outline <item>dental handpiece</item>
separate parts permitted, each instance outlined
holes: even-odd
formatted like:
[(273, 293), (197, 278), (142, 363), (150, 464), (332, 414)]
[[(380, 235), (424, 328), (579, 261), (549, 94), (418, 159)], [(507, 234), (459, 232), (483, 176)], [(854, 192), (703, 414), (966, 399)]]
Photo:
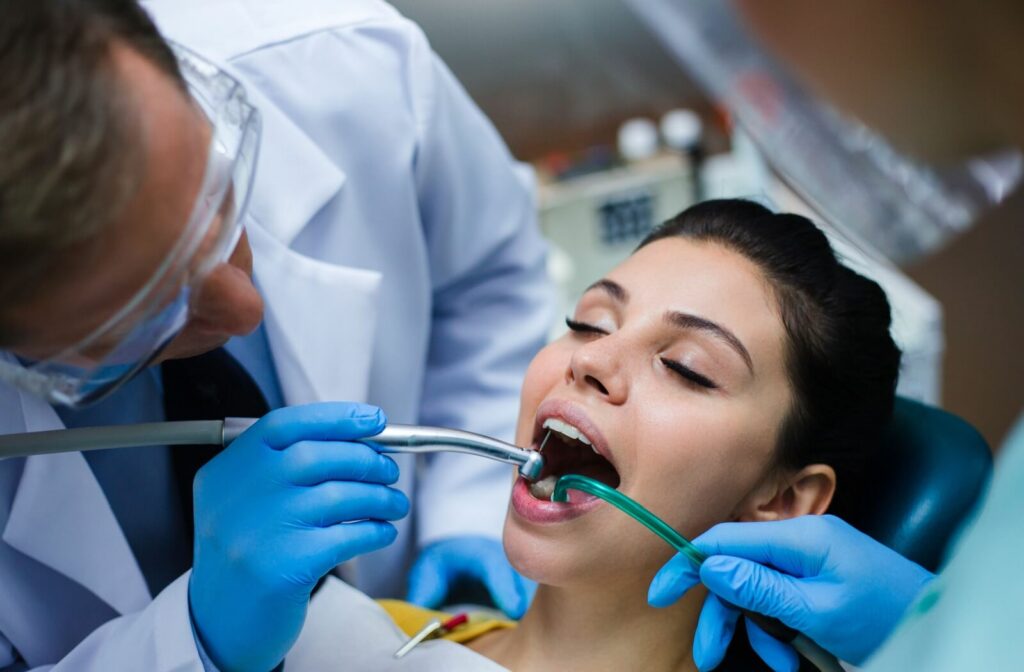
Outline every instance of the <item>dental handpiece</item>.
[(517, 465), (520, 473), (525, 479), (533, 481), (538, 478), (544, 466), (542, 456), (540, 452), (525, 449), (482, 435), (460, 430), (426, 426), (402, 425), (388, 425), (380, 434), (363, 439), (362, 442), (377, 445), (382, 453), (398, 452), (413, 453), (424, 453), (442, 451), (469, 454)]
[[(257, 418), (228, 418), (223, 420), (183, 421), (92, 427), (0, 435), (0, 458), (118, 448), (127, 448), (160, 445), (228, 445), (256, 422)], [(423, 453), (444, 451), (469, 454), (517, 465), (522, 476), (529, 480), (536, 480), (543, 469), (543, 460), (539, 452), (527, 450), (489, 437), (460, 430), (425, 426), (389, 425), (378, 435), (362, 439), (362, 443), (372, 443), (383, 453)]]

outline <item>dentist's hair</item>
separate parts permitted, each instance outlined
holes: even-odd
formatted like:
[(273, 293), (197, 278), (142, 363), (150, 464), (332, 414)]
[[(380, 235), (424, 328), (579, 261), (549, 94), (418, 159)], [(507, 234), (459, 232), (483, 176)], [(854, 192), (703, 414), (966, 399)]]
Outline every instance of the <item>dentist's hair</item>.
[(746, 257), (761, 269), (773, 290), (787, 336), (786, 365), (795, 400), (778, 433), (778, 465), (796, 469), (811, 463), (825, 463), (835, 468), (839, 485), (832, 508), (841, 514), (846, 499), (856, 492), (861, 468), (879, 443), (884, 429), (891, 418), (901, 355), (890, 334), (890, 305), (880, 286), (839, 262), (824, 233), (809, 220), (794, 214), (775, 214), (759, 204), (743, 200), (710, 200), (690, 207), (648, 236), (639, 247), (667, 238), (678, 237), (720, 245)]
[[(135, 191), (142, 169), (141, 124), (130, 93), (114, 68), (114, 48), (131, 49), (151, 62), (183, 90), (187, 90), (173, 53), (137, 0), (27, 0), (5, 3), (0, 24), (0, 178), (0, 306), (7, 312), (56, 281), (82, 244), (94, 238), (114, 221)], [(16, 325), (0, 314), (0, 346), (5, 346), (18, 337)]]

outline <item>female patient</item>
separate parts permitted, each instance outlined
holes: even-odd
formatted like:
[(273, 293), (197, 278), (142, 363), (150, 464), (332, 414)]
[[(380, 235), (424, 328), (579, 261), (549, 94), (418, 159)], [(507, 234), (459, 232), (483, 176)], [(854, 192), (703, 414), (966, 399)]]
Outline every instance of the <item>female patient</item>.
[(540, 584), (533, 603), (517, 627), (492, 630), (465, 644), (510, 670), (696, 670), (691, 654), (693, 636), (704, 595), (696, 589), (670, 608), (655, 609), (645, 601), (651, 578), (673, 552), (664, 542), (611, 506), (575, 491), (566, 505), (547, 500), (557, 475), (582, 473), (618, 487), (690, 538), (723, 521), (767, 521), (827, 511), (890, 417), (900, 354), (889, 334), (890, 308), (880, 287), (838, 263), (823, 233), (801, 216), (775, 214), (746, 201), (710, 201), (690, 208), (650, 236), (631, 257), (586, 291), (568, 322), (570, 331), (538, 354), (527, 373), (522, 393), (517, 443), (536, 447), (550, 429), (552, 435), (544, 449), (547, 479), (533, 485), (517, 480), (504, 532), (505, 548), (514, 567)]

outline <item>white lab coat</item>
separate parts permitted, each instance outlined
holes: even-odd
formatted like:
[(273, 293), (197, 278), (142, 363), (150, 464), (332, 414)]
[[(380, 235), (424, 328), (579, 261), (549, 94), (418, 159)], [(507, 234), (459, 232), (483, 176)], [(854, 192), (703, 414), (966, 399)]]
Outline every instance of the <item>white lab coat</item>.
[[(550, 319), (544, 245), (537, 231), (532, 193), (496, 133), (436, 56), (418, 28), (378, 0), (156, 0), (146, 4), (165, 35), (224, 65), (244, 82), (263, 119), (264, 132), (257, 175), (246, 224), (254, 254), (256, 280), (265, 298), (267, 335), (284, 397), (288, 405), (330, 399), (381, 404), (392, 422), (418, 422), (459, 427), (511, 439), (517, 409), (518, 389), (527, 362), (543, 340)], [(12, 645), (32, 667), (58, 662), (57, 670), (202, 670), (188, 617), (187, 574), (153, 598), (109, 505), (81, 453), (0, 461), (0, 670)], [(403, 487), (415, 505), (394, 546), (356, 561), (355, 583), (373, 594), (399, 593), (412, 551), (440, 537), (462, 534), (499, 536), (511, 478), (508, 466), (444, 453), (416, 465), (411, 456), (399, 456)], [(0, 386), (0, 433), (58, 428), (62, 425), (50, 406), (10, 388)]]

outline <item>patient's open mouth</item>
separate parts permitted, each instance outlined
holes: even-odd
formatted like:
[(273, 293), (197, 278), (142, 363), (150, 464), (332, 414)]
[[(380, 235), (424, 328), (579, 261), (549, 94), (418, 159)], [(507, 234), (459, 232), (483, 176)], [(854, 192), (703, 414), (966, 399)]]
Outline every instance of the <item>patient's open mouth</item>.
[(543, 446), (544, 467), (539, 479), (529, 485), (530, 492), (536, 499), (549, 500), (559, 477), (568, 474), (577, 474), (589, 477), (615, 488), (620, 484), (620, 476), (614, 465), (600, 453), (594, 443), (582, 430), (563, 420), (555, 418), (547, 418), (542, 425), (539, 439)]

